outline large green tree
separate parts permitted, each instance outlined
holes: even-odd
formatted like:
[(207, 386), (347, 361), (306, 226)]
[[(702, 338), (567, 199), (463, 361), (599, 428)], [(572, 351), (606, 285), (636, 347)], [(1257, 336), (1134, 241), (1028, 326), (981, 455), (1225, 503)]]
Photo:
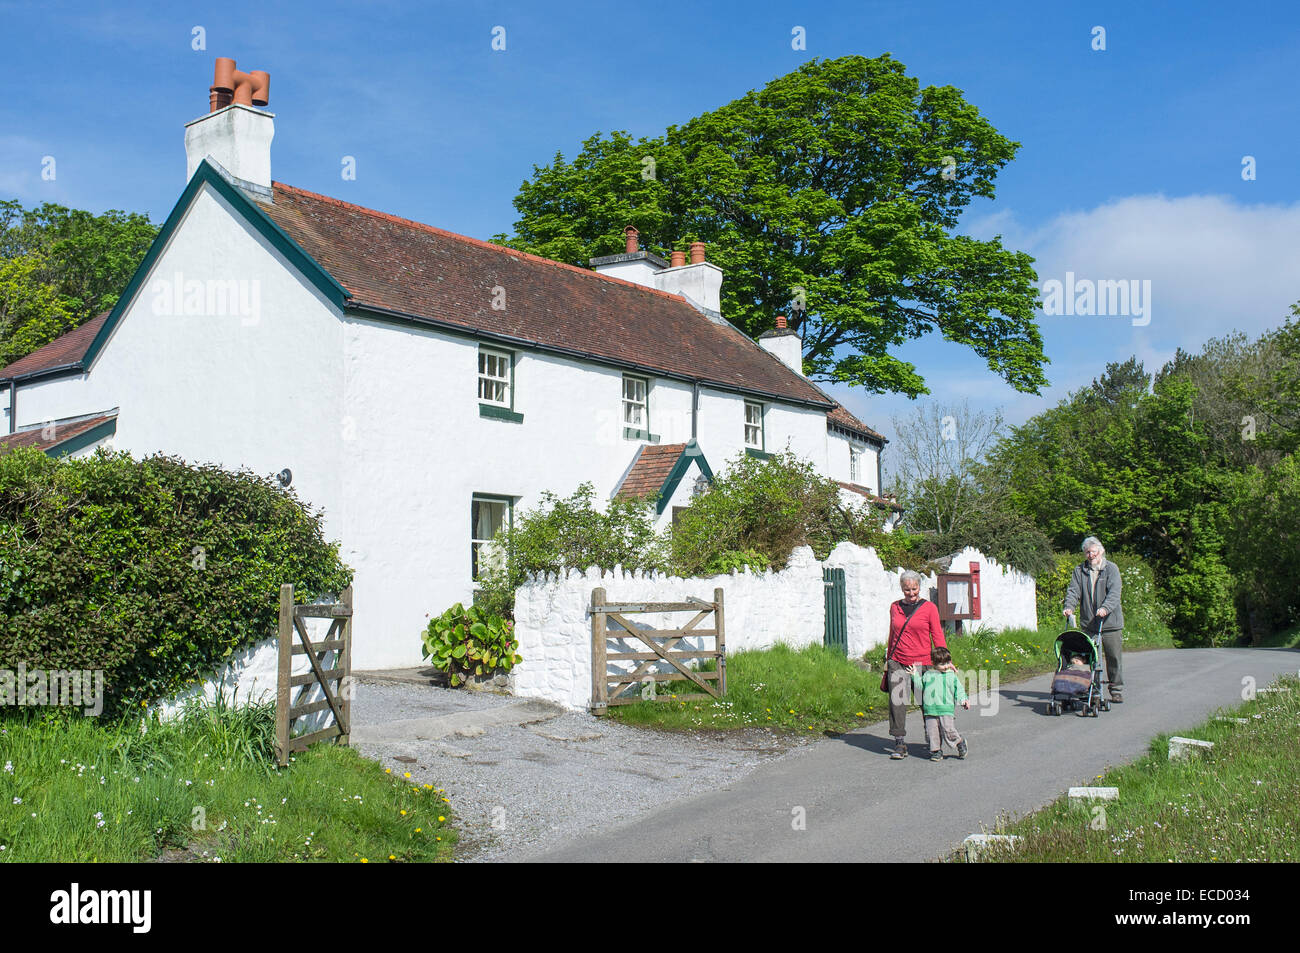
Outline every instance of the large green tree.
[(158, 232), (145, 215), (112, 210), (98, 215), (49, 203), (26, 210), (17, 201), (0, 201), (0, 366), (8, 364), (113, 306)]
[(753, 336), (773, 327), (775, 315), (798, 303), (791, 320), (803, 338), (805, 370), (816, 379), (860, 385), (873, 392), (927, 393), (926, 382), (915, 366), (889, 352), (907, 341), (933, 332), (973, 350), (1016, 389), (1036, 393), (1044, 385), (1042, 339), (1033, 315), (1038, 297), (1031, 257), (1003, 247), (999, 238), (983, 241), (955, 233), (960, 214), (976, 197), (994, 197), (994, 178), (1020, 145), (1003, 137), (955, 87), (923, 87), (888, 55), (811, 62), (753, 92), (656, 137), (634, 140), (624, 132), (592, 136), (570, 162), (560, 155), (522, 184), (514, 203), (521, 216), (512, 236), (495, 239), (525, 251), (584, 266), (591, 257), (623, 251), (622, 229), (629, 224), (640, 230), (643, 248), (664, 255), (697, 240), (709, 243), (709, 259), (724, 269), (723, 310), (729, 320)]

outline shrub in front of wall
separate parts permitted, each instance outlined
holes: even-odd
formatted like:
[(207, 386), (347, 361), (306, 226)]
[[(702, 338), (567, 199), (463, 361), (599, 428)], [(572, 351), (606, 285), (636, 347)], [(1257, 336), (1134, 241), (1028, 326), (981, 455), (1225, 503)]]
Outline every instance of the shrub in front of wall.
[(347, 587), (352, 574), (339, 558), (337, 545), (323, 540), (319, 513), (310, 513), (294, 495), (270, 479), (160, 456), (134, 461), (128, 454), (100, 452), (89, 458), (56, 462), (37, 450), (23, 449), (0, 455), (0, 659), (0, 668), (103, 670), (106, 713), (166, 699), (209, 675), (236, 652), (276, 633), (280, 584), (290, 582), (300, 603)]
[(468, 680), (469, 676), (482, 677), (509, 671), (523, 659), (516, 652), (519, 644), (513, 635), (513, 625), (510, 621), (474, 606), (467, 609), (458, 603), (437, 617), (431, 620), (422, 639), (423, 645), (422, 654), (437, 668), (448, 675), (450, 684), (454, 687)]
[(629, 572), (663, 569), (666, 561), (663, 539), (654, 530), (655, 509), (652, 500), (616, 498), (598, 507), (592, 483), (583, 483), (566, 499), (549, 492), (540, 493), (539, 505), (515, 517), (514, 525), (499, 532), (489, 553), (480, 554), (480, 572), (474, 604), (487, 613), (512, 618), (515, 591), (530, 574), (555, 573), (567, 569), (585, 570), (593, 566), (609, 572), (617, 565)]

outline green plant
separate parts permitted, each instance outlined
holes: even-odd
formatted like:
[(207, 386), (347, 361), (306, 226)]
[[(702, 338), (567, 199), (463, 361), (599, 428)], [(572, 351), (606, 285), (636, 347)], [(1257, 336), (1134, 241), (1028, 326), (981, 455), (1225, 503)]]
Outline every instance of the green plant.
[(718, 553), (707, 566), (705, 571), (709, 574), (724, 574), (749, 569), (757, 572), (766, 570), (770, 568), (770, 560), (762, 553), (754, 549), (738, 550), (726, 550)]
[(484, 612), (509, 618), (513, 615), (514, 592), (530, 574), (552, 573), (571, 568), (584, 569), (594, 566), (610, 571), (616, 564), (628, 571), (664, 569), (666, 564), (663, 539), (655, 534), (653, 500), (615, 498), (602, 508), (597, 506), (593, 484), (584, 482), (566, 499), (549, 492), (541, 493), (540, 506), (516, 516), (513, 527), (499, 531), (494, 547), (507, 555), (504, 559), (484, 561), (474, 602)]
[(128, 454), (99, 453), (86, 459), (54, 461), (37, 450), (19, 449), (0, 456), (0, 657), (0, 668), (103, 670), (107, 716), (172, 696), (206, 677), (240, 649), (275, 634), (280, 584), (289, 582), (304, 599), (344, 589), (352, 574), (339, 558), (336, 544), (323, 540), (319, 518), (275, 482), (246, 472), (234, 473), (159, 456), (134, 461)]
[(481, 676), (508, 671), (523, 659), (515, 653), (519, 643), (513, 636), (513, 625), (509, 620), (488, 613), (475, 605), (467, 609), (458, 602), (429, 623), (422, 640), (422, 655), (441, 671), (447, 673), (452, 686), (460, 685), (470, 675)]

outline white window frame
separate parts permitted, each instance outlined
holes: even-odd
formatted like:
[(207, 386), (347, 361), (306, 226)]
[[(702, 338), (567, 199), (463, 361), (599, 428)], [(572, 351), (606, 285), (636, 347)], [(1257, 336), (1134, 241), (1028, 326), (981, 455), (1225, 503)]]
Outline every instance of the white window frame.
[[(622, 378), (622, 395), (623, 427), (627, 429), (649, 433), (649, 401), (650, 379), (625, 373)], [(630, 407), (640, 407), (642, 411), (642, 423), (633, 423), (628, 420), (628, 411)], [(641, 385), (641, 400), (630, 399), (627, 393), (629, 382)]]
[[(744, 419), (744, 446), (748, 449), (752, 449), (760, 451), (765, 451), (765, 405), (759, 402), (745, 400), (744, 405), (745, 414)], [(757, 408), (757, 423), (750, 422), (750, 408)], [(757, 428), (757, 443), (751, 442), (750, 437), (750, 428)]]
[(860, 476), (860, 461), (865, 448), (849, 443), (849, 458), (850, 482), (861, 485)]
[(505, 496), (483, 493), (474, 493), (471, 498), (471, 578), (477, 582), (479, 575), (479, 558), (484, 546), (492, 544), (492, 539), (482, 539), (477, 536), (477, 527), (474, 517), (474, 508), (475, 504), (503, 505), (505, 509), (503, 513), (501, 527), (508, 530), (512, 527), (513, 513), (513, 499)]
[[(513, 410), (513, 353), (481, 346), (478, 350), (478, 402)], [(490, 393), (494, 392), (499, 385), (505, 394), (503, 398), (485, 396), (485, 390)], [(497, 370), (504, 370), (504, 374), (492, 373), (488, 365), (490, 360), (497, 361)]]

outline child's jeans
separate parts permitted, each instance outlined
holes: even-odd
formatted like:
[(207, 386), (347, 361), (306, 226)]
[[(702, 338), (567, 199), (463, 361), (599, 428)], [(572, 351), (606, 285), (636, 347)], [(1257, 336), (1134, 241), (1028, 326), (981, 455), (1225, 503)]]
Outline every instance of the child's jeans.
[(951, 715), (935, 716), (925, 715), (924, 719), (927, 743), (931, 752), (938, 751), (942, 749), (942, 741), (945, 739), (955, 748), (962, 740), (955, 728), (955, 716)]

